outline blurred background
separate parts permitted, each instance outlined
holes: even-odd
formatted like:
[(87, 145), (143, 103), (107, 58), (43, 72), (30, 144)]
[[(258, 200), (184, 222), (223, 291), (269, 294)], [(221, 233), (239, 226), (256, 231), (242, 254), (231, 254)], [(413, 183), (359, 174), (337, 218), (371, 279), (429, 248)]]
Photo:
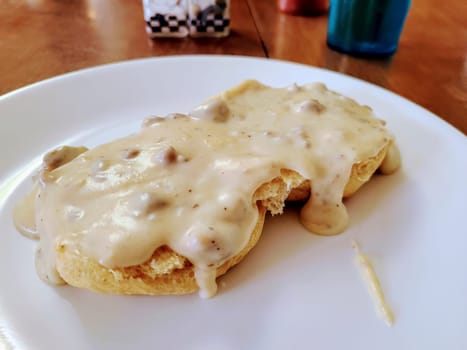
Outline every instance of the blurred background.
[[(186, 54), (221, 54), (255, 56), (291, 61), (329, 69), (357, 77), (388, 89), (407, 98), (437, 114), (461, 130), (467, 133), (467, 23), (465, 15), (467, 11), (467, 1), (446, 0), (441, 4), (436, 0), (413, 0), (401, 35), (397, 51), (388, 57), (358, 57), (334, 50), (327, 45), (329, 13), (329, 3), (323, 0), (311, 1), (319, 10), (303, 9), (303, 0), (231, 0), (229, 6), (230, 31), (227, 36), (219, 38), (152, 38), (147, 33), (142, 0), (1, 0), (0, 5), (0, 95), (43, 79), (82, 68), (136, 58)], [(293, 10), (294, 3), (300, 10)]]

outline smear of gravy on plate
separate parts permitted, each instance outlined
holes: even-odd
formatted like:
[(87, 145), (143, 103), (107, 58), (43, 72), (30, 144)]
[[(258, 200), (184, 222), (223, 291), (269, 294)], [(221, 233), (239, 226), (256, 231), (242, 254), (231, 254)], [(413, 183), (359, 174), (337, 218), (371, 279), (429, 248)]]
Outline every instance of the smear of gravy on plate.
[(355, 261), (356, 264), (359, 269), (363, 279), (367, 287), (369, 293), (372, 299), (377, 313), (380, 318), (385, 321), (388, 326), (392, 326), (394, 322), (394, 314), (391, 308), (386, 301), (385, 296), (376, 272), (370, 259), (366, 254), (362, 253), (358, 244), (354, 241), (352, 241), (352, 246), (356, 252)]

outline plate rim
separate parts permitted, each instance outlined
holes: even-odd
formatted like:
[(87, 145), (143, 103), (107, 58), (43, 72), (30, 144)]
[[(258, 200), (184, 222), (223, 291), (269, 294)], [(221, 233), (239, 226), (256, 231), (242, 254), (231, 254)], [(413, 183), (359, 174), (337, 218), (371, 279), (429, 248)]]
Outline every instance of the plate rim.
[(260, 61), (271, 62), (275, 64), (282, 64), (320, 71), (335, 77), (342, 77), (356, 83), (365, 85), (372, 89), (385, 94), (390, 94), (392, 98), (397, 98), (410, 105), (423, 111), (432, 121), (436, 121), (441, 126), (451, 130), (445, 130), (464, 138), (465, 136), (463, 132), (439, 116), (435, 114), (426, 108), (386, 88), (365, 80), (350, 75), (325, 68), (297, 62), (265, 57), (256, 56), (209, 54), (188, 54), (186, 55), (172, 55), (137, 58), (106, 63), (74, 70), (44, 79), (38, 81), (8, 92), (0, 96), (0, 104), (3, 102), (22, 94), (26, 94), (31, 90), (37, 89), (45, 85), (60, 83), (69, 79), (78, 78), (88, 74), (92, 74), (96, 71), (114, 70), (134, 66), (132, 65), (147, 64), (158, 61), (191, 60), (224, 60), (222, 59), (245, 61)]

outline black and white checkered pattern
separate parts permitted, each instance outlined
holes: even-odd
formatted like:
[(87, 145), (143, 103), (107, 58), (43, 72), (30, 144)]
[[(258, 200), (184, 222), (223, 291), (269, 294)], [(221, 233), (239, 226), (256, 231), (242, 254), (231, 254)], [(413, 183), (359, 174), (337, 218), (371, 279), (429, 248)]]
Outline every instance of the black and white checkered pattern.
[(222, 15), (215, 14), (209, 14), (204, 22), (198, 18), (192, 18), (189, 20), (190, 24), (190, 33), (222, 33), (228, 30), (230, 21)]
[(178, 36), (183, 36), (188, 34), (188, 30), (187, 19), (180, 19), (175, 16), (171, 15), (156, 14), (150, 17), (150, 19), (146, 21), (147, 31), (155, 35), (162, 34), (172, 34)]

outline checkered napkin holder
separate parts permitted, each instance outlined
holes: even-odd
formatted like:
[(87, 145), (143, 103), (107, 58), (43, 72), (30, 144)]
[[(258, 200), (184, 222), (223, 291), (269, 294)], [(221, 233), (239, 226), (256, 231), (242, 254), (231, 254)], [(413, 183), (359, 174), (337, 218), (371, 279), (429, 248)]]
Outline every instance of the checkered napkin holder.
[(229, 35), (229, 0), (143, 0), (144, 14), (146, 25), (146, 30), (151, 37), (184, 37), (188, 36), (195, 37), (223, 37)]

